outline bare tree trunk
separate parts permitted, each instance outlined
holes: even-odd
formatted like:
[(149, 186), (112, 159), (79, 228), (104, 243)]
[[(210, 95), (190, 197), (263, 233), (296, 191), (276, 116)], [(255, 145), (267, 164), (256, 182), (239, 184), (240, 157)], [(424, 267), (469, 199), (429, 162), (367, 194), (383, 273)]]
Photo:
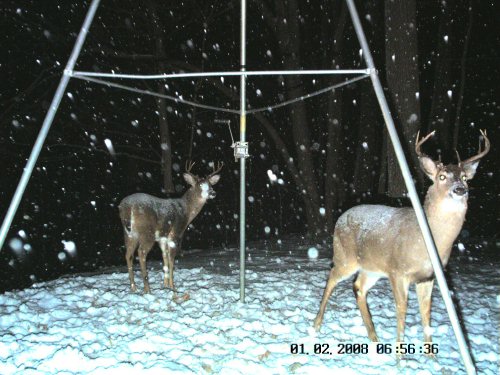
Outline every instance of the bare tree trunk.
[(328, 104), (327, 141), (326, 147), (327, 151), (325, 186), (325, 207), (327, 214), (327, 230), (331, 233), (334, 227), (335, 219), (339, 216), (337, 210), (343, 204), (345, 197), (345, 190), (343, 164), (342, 141), (343, 134), (341, 122), (342, 112), (342, 95), (338, 92), (333, 92), (330, 96)]
[(453, 134), (453, 142), (452, 146), (454, 150), (457, 150), (458, 139), (459, 135), (459, 129), (461, 121), (461, 113), (465, 89), (466, 73), (466, 65), (468, 50), (470, 42), (473, 23), (474, 10), (475, 0), (469, 1), (468, 16), (468, 22), (467, 31), (465, 37), (463, 51), (461, 59), (460, 72), (460, 85), (457, 104), (455, 120)]
[[(325, 177), (324, 186), (326, 219), (327, 221), (327, 232), (332, 233), (336, 219), (339, 215), (339, 207), (344, 203), (346, 192), (344, 178), (343, 152), (342, 110), (342, 91), (336, 90), (329, 94), (327, 109), (327, 131)], [(343, 36), (347, 19), (347, 9), (346, 5), (343, 1), (340, 6), (338, 17), (335, 20), (336, 27), (333, 33), (332, 54), (330, 61), (325, 61), (325, 68), (331, 68), (342, 64), (344, 60), (341, 53), (343, 42)], [(326, 31), (328, 27), (330, 19), (330, 15), (325, 14), (323, 25), (324, 38), (328, 37)], [(327, 79), (329, 85), (334, 85), (334, 77)]]
[(451, 120), (453, 113), (454, 103), (450, 94), (453, 84), (453, 70), (451, 64), (451, 54), (452, 45), (457, 43), (454, 41), (450, 41), (448, 37), (452, 28), (452, 22), (453, 18), (456, 14), (454, 5), (450, 3), (440, 3), (439, 24), (437, 35), (437, 49), (434, 67), (434, 73), (431, 108), (429, 118), (430, 130), (436, 129), (439, 142), (445, 154), (449, 152), (451, 144), (450, 129)]
[[(386, 75), (393, 115), (399, 127), (402, 144), (406, 151), (408, 161), (418, 179), (422, 180), (421, 172), (419, 173), (417, 157), (410, 146), (420, 126), (420, 105), (418, 97), (419, 87), (416, 11), (416, 0), (399, 1), (391, 0), (386, 0), (385, 5), (386, 65)], [(388, 195), (394, 197), (405, 196), (406, 190), (404, 182), (392, 145), (388, 142), (387, 156), (388, 178)]]
[[(358, 84), (360, 95), (360, 113), (359, 120), (353, 183), (354, 188), (357, 194), (364, 193), (370, 193), (375, 190), (378, 183), (376, 176), (378, 175), (380, 146), (382, 138), (383, 123), (378, 103), (373, 91), (373, 87), (369, 81), (363, 81)], [(383, 45), (383, 28), (384, 22), (383, 5), (374, 0), (363, 2), (364, 14), (370, 14), (370, 19), (364, 21), (365, 27), (364, 27), (368, 42), (373, 51), (373, 56), (376, 66), (381, 66), (384, 58), (384, 50), (378, 46)]]
[[(163, 189), (166, 194), (175, 192), (172, 176), (172, 151), (169, 126), (167, 119), (166, 99), (162, 98), (156, 98), (156, 100), (159, 116), (160, 144), (161, 146), (161, 168), (163, 176)], [(160, 21), (157, 10), (157, 6), (156, 1), (148, 0), (147, 4), (151, 13), (152, 22), (150, 23), (155, 39), (155, 58), (156, 56), (158, 70), (163, 73), (165, 72), (165, 50), (163, 40), (163, 31), (160, 25)], [(160, 80), (158, 83), (158, 93), (164, 95), (166, 91), (164, 82)]]
[[(308, 233), (321, 232), (325, 230), (323, 222), (320, 218), (319, 210), (320, 204), (318, 189), (318, 178), (315, 173), (311, 152), (311, 144), (307, 108), (305, 102), (299, 101), (290, 108), (290, 116), (292, 124), (292, 132), (295, 143), (299, 173), (305, 182), (305, 189), (302, 193), (306, 214)], [(300, 68), (300, 41), (299, 10), (297, 0), (280, 1), (276, 0), (276, 7), (278, 18), (276, 23), (277, 37), (281, 42), (279, 46), (284, 65), (284, 69), (289, 70)], [(300, 76), (286, 75), (284, 79), (288, 98), (296, 98), (305, 94)]]
[[(167, 120), (166, 99), (161, 98), (157, 98), (157, 102), (159, 115), (160, 139), (161, 149), (161, 167), (163, 174), (163, 188), (166, 194), (175, 192), (172, 175), (172, 149), (171, 145), (169, 125)], [(164, 84), (161, 80), (158, 86), (158, 92), (164, 95), (166, 91)], [(160, 68), (160, 71), (165, 72), (161, 68), (162, 64), (158, 64)]]
[(379, 142), (378, 135), (380, 127), (380, 118), (375, 116), (378, 104), (371, 88), (369, 82), (364, 82), (361, 86), (360, 114), (358, 130), (358, 143), (356, 147), (356, 159), (355, 163), (353, 183), (356, 194), (370, 192), (375, 188), (375, 177), (376, 173), (374, 171), (377, 167), (377, 158)]
[(387, 169), (388, 159), (387, 155), (388, 147), (388, 133), (384, 127), (382, 142), (382, 149), (380, 159), (379, 177), (378, 186), (378, 194), (382, 195), (386, 193), (388, 184), (388, 167)]

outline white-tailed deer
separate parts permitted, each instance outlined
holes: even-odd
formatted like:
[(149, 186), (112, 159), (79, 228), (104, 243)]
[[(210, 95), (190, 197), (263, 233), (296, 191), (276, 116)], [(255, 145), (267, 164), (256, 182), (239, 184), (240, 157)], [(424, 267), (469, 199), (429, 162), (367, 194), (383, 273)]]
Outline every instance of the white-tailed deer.
[(131, 288), (133, 292), (137, 289), (134, 281), (133, 264), (134, 255), (137, 249), (145, 293), (149, 293), (150, 291), (146, 266), (146, 258), (154, 243), (158, 243), (163, 255), (164, 286), (175, 290), (173, 278), (174, 262), (177, 251), (180, 247), (184, 231), (198, 214), (208, 200), (215, 197), (215, 192), (212, 187), (219, 181), (220, 177), (219, 173), (223, 167), (223, 163), (219, 163), (212, 173), (203, 179), (190, 173), (194, 163), (186, 163), (186, 171), (183, 175), (184, 179), (190, 186), (181, 198), (163, 199), (142, 193), (133, 194), (123, 199), (119, 206), (119, 212), (125, 235), (126, 257)]
[[(333, 236), (333, 267), (330, 272), (317, 316), (314, 322), (315, 330), (320, 329), (328, 300), (337, 283), (357, 273), (353, 288), (359, 309), (369, 337), (373, 342), (378, 340), (366, 300), (369, 289), (382, 277), (389, 277), (396, 304), (397, 324), (397, 342), (403, 341), (407, 304), (407, 297), (410, 284), (415, 283), (424, 330), (424, 342), (431, 342), (430, 325), (431, 297), (434, 279), (434, 273), (413, 208), (396, 208), (380, 205), (360, 205), (350, 209), (340, 216), (336, 224)], [(443, 267), (448, 262), (453, 244), (462, 227), (467, 209), (468, 188), (467, 181), (473, 178), (480, 159), (488, 153), (490, 144), (485, 131), (481, 131), (485, 145), (483, 151), (480, 144), (478, 154), (457, 164), (444, 165), (431, 159), (420, 151), (421, 146), (434, 132), (421, 139), (417, 136), (415, 148), (422, 170), (433, 182), (426, 194), (424, 209)]]

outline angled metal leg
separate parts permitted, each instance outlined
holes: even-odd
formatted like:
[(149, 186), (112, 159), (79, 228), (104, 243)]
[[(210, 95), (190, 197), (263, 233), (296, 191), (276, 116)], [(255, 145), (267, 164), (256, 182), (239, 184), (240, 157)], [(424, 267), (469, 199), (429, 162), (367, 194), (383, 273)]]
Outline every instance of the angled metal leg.
[(64, 72), (43, 123), (29, 158), (15, 192), (4, 220), (0, 229), (0, 251), (3, 246), (8, 232), (20, 202), (30, 178), (35, 165), (49, 131), (58, 108), (65, 91), (85, 39), (99, 4), (100, 0), (93, 0), (89, 9), (66, 66)]
[(422, 207), (400, 142), (397, 133), (382, 86), (380, 82), (368, 44), (353, 0), (346, 0), (354, 27), (363, 52), (363, 56), (367, 65), (370, 70), (370, 76), (386, 125), (408, 192), (409, 197), (413, 206), (429, 255), (434, 271), (436, 279), (448, 313), (457, 341), (464, 365), (468, 374), (476, 374), (476, 370), (461, 328), (456, 311), (451, 298), (450, 292), (445, 279), (440, 260), (424, 211)]

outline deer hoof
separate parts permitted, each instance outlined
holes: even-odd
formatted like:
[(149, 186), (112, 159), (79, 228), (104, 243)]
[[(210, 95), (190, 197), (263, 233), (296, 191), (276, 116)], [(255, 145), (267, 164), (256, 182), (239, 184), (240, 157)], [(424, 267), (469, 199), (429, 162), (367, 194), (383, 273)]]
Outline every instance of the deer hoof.
[(314, 322), (313, 326), (316, 332), (319, 332), (322, 324), (322, 319), (320, 317), (316, 317), (314, 321)]
[(189, 293), (184, 293), (184, 295), (180, 296), (179, 297), (175, 291), (174, 294), (172, 298), (175, 303), (179, 304), (184, 302), (190, 299), (190, 297)]
[(426, 353), (425, 356), (429, 359), (436, 361), (437, 361), (437, 357), (436, 354), (432, 353)]

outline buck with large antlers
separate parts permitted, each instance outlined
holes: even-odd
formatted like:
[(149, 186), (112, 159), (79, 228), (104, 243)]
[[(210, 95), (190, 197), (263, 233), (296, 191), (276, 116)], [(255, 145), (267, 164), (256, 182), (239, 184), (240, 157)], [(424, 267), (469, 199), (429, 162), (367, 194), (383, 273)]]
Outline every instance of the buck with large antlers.
[(139, 193), (133, 194), (123, 199), (119, 206), (119, 212), (125, 235), (126, 259), (132, 292), (136, 290), (136, 285), (134, 281), (133, 261), (136, 250), (138, 249), (139, 260), (144, 286), (144, 292), (149, 294), (150, 290), (146, 265), (146, 257), (156, 241), (162, 252), (164, 267), (164, 286), (175, 290), (173, 281), (174, 261), (177, 251), (179, 250), (184, 231), (198, 214), (208, 200), (215, 197), (215, 192), (212, 187), (219, 181), (223, 163), (219, 163), (212, 173), (205, 178), (201, 178), (191, 173), (194, 163), (186, 163), (186, 171), (183, 175), (184, 179), (190, 186), (181, 198), (161, 199), (147, 194)]
[[(413, 208), (396, 208), (380, 205), (361, 205), (350, 209), (340, 216), (336, 224), (333, 236), (333, 267), (330, 272), (318, 313), (313, 324), (316, 330), (320, 329), (328, 300), (337, 283), (357, 273), (353, 288), (359, 309), (369, 337), (373, 342), (378, 340), (366, 300), (369, 289), (382, 277), (389, 277), (396, 304), (397, 324), (397, 342), (401, 342), (404, 337), (404, 330), (407, 306), (407, 297), (410, 284), (415, 283), (424, 330), (424, 342), (431, 342), (430, 325), (431, 297), (434, 279), (433, 270)], [(433, 182), (426, 194), (424, 209), (443, 267), (448, 262), (453, 244), (462, 227), (467, 209), (468, 187), (467, 181), (474, 177), (479, 161), (490, 150), (490, 144), (485, 131), (481, 131), (485, 145), (482, 151), (480, 143), (479, 154), (457, 164), (444, 165), (440, 162), (431, 159), (420, 151), (422, 145), (434, 132), (419, 140), (418, 133), (415, 148), (422, 170)]]

